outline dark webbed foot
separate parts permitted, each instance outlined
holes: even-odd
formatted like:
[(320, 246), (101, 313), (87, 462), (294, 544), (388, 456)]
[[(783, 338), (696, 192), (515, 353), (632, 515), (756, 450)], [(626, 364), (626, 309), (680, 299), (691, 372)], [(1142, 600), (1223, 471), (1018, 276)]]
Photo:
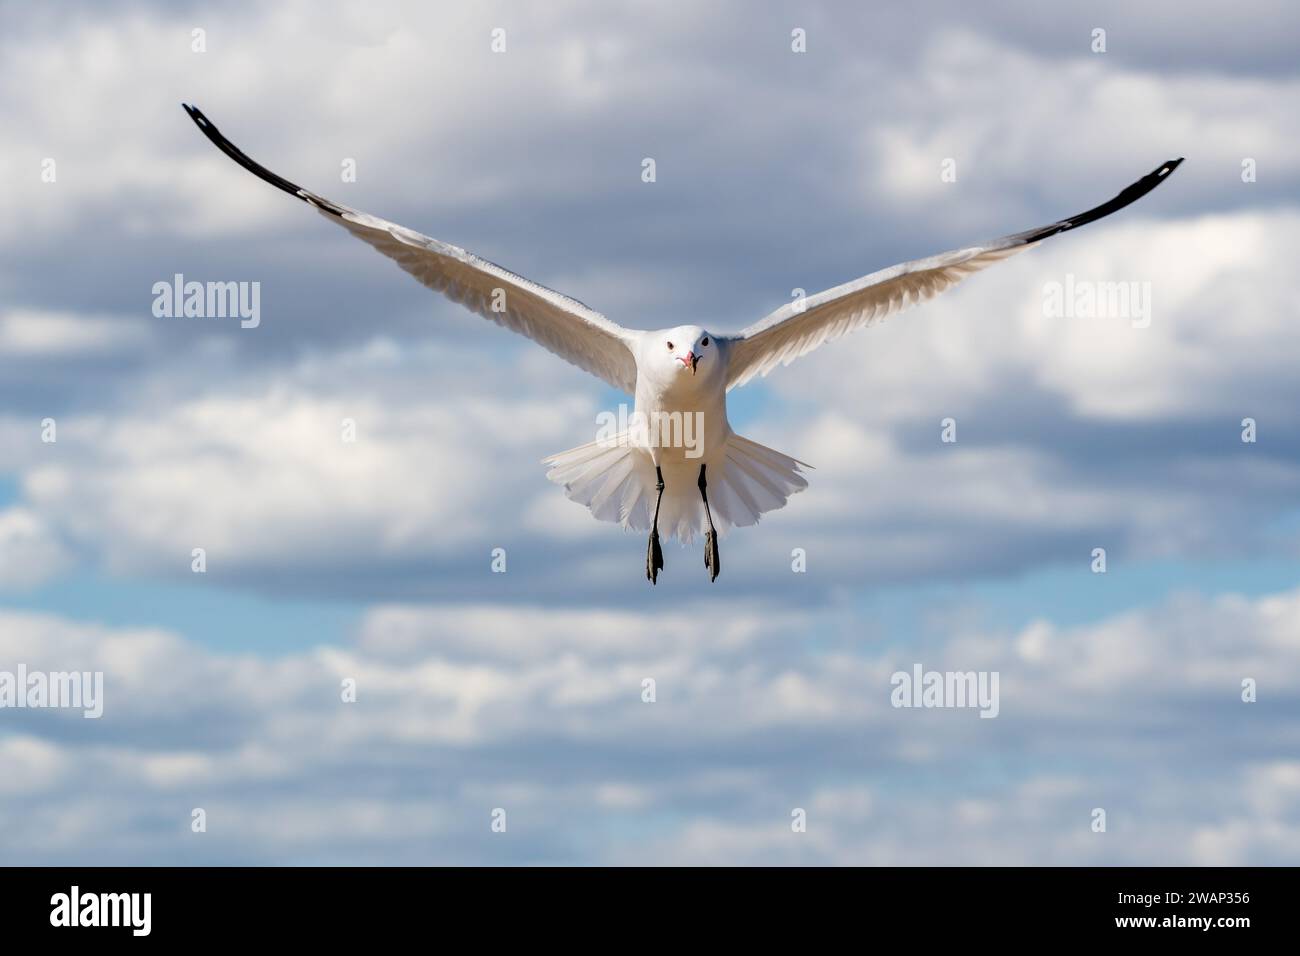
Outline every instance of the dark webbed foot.
[(702, 464), (697, 483), (703, 502), (709, 529), (705, 539), (705, 566), (709, 570), (711, 583), (715, 581), (720, 571), (720, 561), (716, 530), (713, 523), (707, 497), (706, 465)]
[(656, 529), (650, 533), (648, 545), (646, 564), (647, 579), (653, 584), (657, 584), (657, 573), (664, 568), (663, 556), (658, 533)]
[(660, 467), (656, 465), (656, 481), (657, 498), (648, 545), (646, 565), (647, 578), (653, 585), (657, 583), (657, 572), (663, 569), (664, 565), (657, 527), (660, 506), (664, 489), (664, 483)]

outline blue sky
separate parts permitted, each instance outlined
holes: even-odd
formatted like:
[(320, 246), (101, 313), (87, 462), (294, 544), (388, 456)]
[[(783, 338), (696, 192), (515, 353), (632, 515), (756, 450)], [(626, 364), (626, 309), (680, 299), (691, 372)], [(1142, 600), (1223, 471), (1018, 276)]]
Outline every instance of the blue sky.
[[(0, 666), (105, 672), (105, 716), (0, 709), (0, 860), (19, 863), (792, 863), (1273, 864), (1300, 860), (1300, 595), (1296, 244), (1300, 234), (1295, 9), (1263, 2), (1194, 15), (1177, 3), (1051, 11), (1032, 5), (718, 4), (675, 10), (656, 4), (372, 4), (3, 6), (0, 178), (11, 186), (0, 237)], [(430, 293), (371, 250), (222, 158), (185, 118), (180, 102), (195, 102), (252, 157), (310, 189), (476, 252), (641, 329), (695, 322), (718, 333), (740, 329), (788, 301), (901, 261), (1042, 224), (1096, 204), (1170, 157), (1188, 157), (1172, 179), (1129, 210), (984, 271), (933, 302), (842, 340), (731, 395), (737, 431), (816, 466), (805, 494), (722, 542), (724, 574), (710, 586), (697, 549), (670, 547), (657, 589), (643, 580), (644, 538), (595, 521), (546, 480), (541, 457), (591, 439), (598, 412), (623, 400), (604, 384)], [(1001, 674), (1000, 716), (891, 708), (890, 674), (914, 666)], [(153, 283), (186, 278), (261, 282), (262, 324), (154, 317)], [(1152, 321), (1047, 316), (1043, 290), (1067, 278), (1149, 283)], [(357, 443), (339, 442), (341, 419), (357, 421)], [(193, 808), (207, 810), (208, 832), (190, 831)], [(207, 550), (208, 572), (191, 573), (194, 547)], [(807, 811), (808, 832), (791, 832), (792, 809)]]

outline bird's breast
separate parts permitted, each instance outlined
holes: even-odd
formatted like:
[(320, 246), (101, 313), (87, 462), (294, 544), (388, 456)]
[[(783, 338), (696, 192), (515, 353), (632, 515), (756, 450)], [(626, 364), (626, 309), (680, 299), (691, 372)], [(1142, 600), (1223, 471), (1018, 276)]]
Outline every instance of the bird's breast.
[(714, 451), (725, 446), (730, 430), (726, 412), (726, 388), (705, 388), (692, 390), (638, 388), (633, 419), (644, 432), (640, 445), (652, 449), (660, 460), (666, 463), (680, 458), (686, 464), (711, 456)]

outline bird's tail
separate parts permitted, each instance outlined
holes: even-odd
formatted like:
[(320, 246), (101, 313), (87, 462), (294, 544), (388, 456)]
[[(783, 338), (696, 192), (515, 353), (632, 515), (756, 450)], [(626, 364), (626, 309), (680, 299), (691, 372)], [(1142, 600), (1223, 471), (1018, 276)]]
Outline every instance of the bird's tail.
[(632, 445), (628, 431), (546, 457), (542, 463), (550, 466), (546, 478), (564, 487), (567, 497), (589, 508), (598, 519), (620, 523), (629, 528), (649, 528), (656, 484), (654, 465), (647, 451)]
[[(790, 496), (808, 487), (802, 470), (811, 466), (733, 433), (722, 448), (706, 459), (685, 459), (665, 468), (665, 493), (660, 506), (659, 531), (666, 538), (676, 537), (685, 543), (707, 530), (707, 521), (697, 482), (700, 463), (706, 464), (707, 493), (715, 527), (722, 533), (732, 527), (756, 525), (761, 515), (783, 507)], [(547, 457), (548, 478), (564, 487), (567, 497), (589, 508), (595, 517), (636, 530), (649, 530), (657, 496), (655, 468), (648, 449), (632, 445), (626, 432)]]
[(733, 433), (726, 443), (723, 461), (717, 465), (711, 464), (707, 472), (709, 500), (716, 523), (719, 516), (727, 526), (749, 526), (757, 523), (761, 515), (783, 507), (790, 496), (807, 488), (808, 482), (802, 470), (812, 466), (758, 443)]

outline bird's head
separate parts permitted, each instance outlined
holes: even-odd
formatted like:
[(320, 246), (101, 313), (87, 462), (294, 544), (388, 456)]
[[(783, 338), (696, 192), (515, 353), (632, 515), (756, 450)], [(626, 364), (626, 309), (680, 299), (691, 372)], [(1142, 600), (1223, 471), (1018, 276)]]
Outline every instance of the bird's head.
[(721, 365), (718, 345), (712, 335), (700, 326), (688, 325), (656, 333), (657, 340), (650, 343), (650, 356), (658, 366), (681, 378), (699, 382), (712, 378)]

